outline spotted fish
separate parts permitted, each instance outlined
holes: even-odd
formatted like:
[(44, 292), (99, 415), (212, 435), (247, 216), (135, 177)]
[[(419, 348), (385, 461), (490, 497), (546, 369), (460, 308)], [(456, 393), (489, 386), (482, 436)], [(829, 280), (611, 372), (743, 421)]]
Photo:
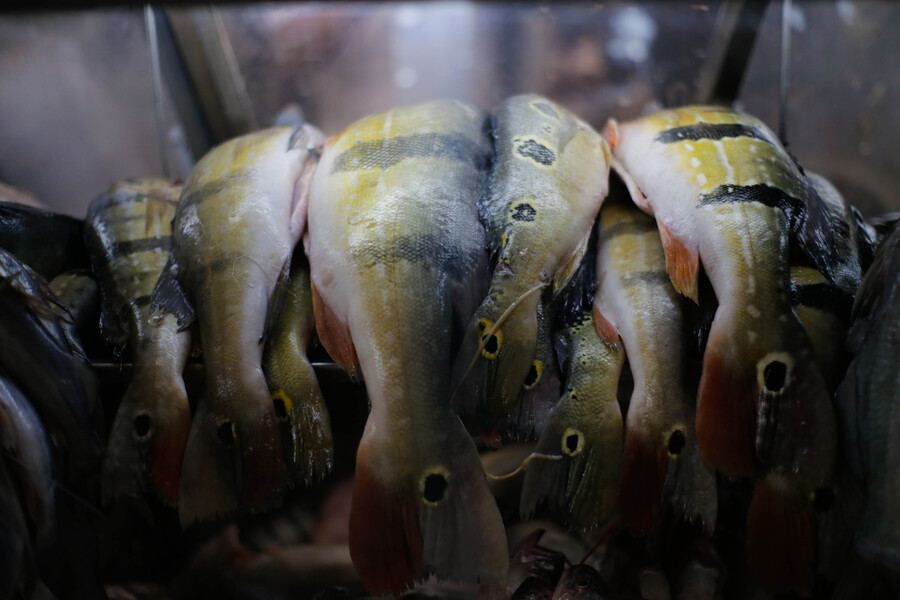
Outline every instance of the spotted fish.
[(289, 431), (290, 464), (297, 479), (309, 485), (319, 481), (330, 471), (333, 461), (333, 445), (329, 415), (314, 370), (307, 357), (307, 352), (314, 329), (314, 323), (308, 261), (299, 246), (292, 261), (289, 283), (285, 293), (284, 302), (263, 355), (263, 368), (274, 402), (276, 415), (286, 426)]
[(181, 187), (170, 181), (161, 179), (137, 179), (118, 182), (91, 203), (86, 217), (85, 238), (97, 278), (101, 283), (102, 308), (101, 323), (105, 337), (134, 367), (132, 378), (123, 396), (114, 420), (103, 471), (102, 488), (107, 501), (122, 495), (135, 495), (151, 489), (167, 503), (176, 506), (183, 459), (191, 423), (190, 407), (182, 375), (189, 354), (190, 334), (186, 331), (179, 332), (175, 315), (168, 314), (160, 319), (152, 318), (150, 312), (151, 293), (168, 259), (172, 238), (172, 222)]
[(477, 279), (484, 262), (484, 236), (475, 205), (487, 178), (491, 151), (485, 125), (487, 116), (469, 105), (453, 101), (435, 101), (404, 107), (362, 119), (328, 142), (315, 175), (310, 198), (308, 241), (316, 327), (325, 348), (339, 363), (363, 375), (372, 408), (358, 449), (350, 521), (350, 553), (362, 581), (372, 592), (397, 594), (431, 572), (441, 579), (475, 582), (501, 589), (505, 584), (508, 559), (504, 529), (472, 441), (450, 407), (453, 323), (468, 322), (479, 299)]
[(704, 354), (697, 406), (696, 429), (702, 455), (709, 464), (731, 476), (756, 474), (758, 467), (783, 468), (819, 483), (830, 478), (835, 458), (835, 421), (828, 395), (809, 342), (790, 305), (789, 252), (805, 258), (832, 282), (836, 260), (829, 213), (807, 178), (768, 128), (754, 117), (721, 107), (687, 107), (663, 111), (620, 125), (612, 120), (605, 129), (617, 164), (638, 206), (656, 217), (665, 250), (667, 271), (676, 289), (696, 301), (700, 260), (719, 301)]
[(531, 515), (539, 504), (545, 504), (573, 530), (592, 529), (605, 523), (617, 509), (623, 439), (622, 417), (616, 394), (620, 375), (624, 362), (624, 353), (618, 345), (606, 342), (597, 334), (590, 308), (566, 327), (566, 387), (561, 399), (555, 408), (535, 450), (537, 453), (562, 456), (558, 461), (534, 461), (528, 466), (523, 484), (521, 507), (523, 514)]
[(264, 340), (276, 316), (279, 294), (287, 278), (292, 252), (305, 227), (308, 185), (322, 137), (316, 128), (306, 124), (299, 128), (273, 128), (235, 138), (213, 149), (198, 162), (185, 183), (173, 221), (171, 257), (154, 289), (152, 307), (176, 314), (180, 328), (187, 327), (196, 312), (204, 357), (205, 388), (193, 419), (179, 487), (179, 515), (183, 524), (241, 510), (253, 512), (270, 508), (279, 504), (287, 480), (275, 412), (261, 367)]
[(483, 431), (490, 431), (502, 417), (511, 411), (534, 364), (538, 331), (538, 306), (544, 289), (553, 292), (564, 287), (577, 270), (584, 255), (593, 223), (608, 188), (609, 147), (601, 136), (578, 117), (541, 96), (525, 95), (509, 99), (497, 109), (494, 119), (495, 161), (489, 190), (481, 201), (481, 216), (486, 225), (489, 244), (496, 258), (489, 292), (466, 329), (464, 340), (454, 367), (454, 402), (466, 421), (473, 422)]
[(701, 462), (694, 425), (695, 400), (686, 375), (688, 367), (683, 345), (685, 322), (680, 297), (671, 284), (665, 271), (665, 255), (654, 219), (629, 205), (608, 202), (601, 211), (597, 272), (598, 287), (594, 300), (594, 322), (600, 335), (610, 344), (623, 343), (634, 381), (634, 387), (626, 417), (620, 500), (622, 519), (631, 531), (644, 534), (652, 526), (657, 508), (665, 497), (689, 520), (699, 519), (710, 530), (716, 525), (717, 493), (714, 472)]

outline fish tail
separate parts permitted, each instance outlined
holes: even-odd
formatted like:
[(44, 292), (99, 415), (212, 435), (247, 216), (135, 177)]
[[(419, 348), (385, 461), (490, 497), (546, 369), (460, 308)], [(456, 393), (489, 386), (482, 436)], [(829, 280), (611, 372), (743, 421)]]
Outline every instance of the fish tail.
[(586, 423), (583, 412), (565, 397), (556, 407), (535, 449), (535, 453), (552, 456), (559, 455), (559, 460), (534, 460), (528, 465), (522, 487), (521, 511), (524, 518), (532, 516), (539, 505), (544, 505), (555, 514), (572, 530), (586, 530), (601, 526), (614, 514), (618, 504), (622, 447), (622, 420), (620, 412), (613, 411), (599, 417), (609, 421), (605, 424), (595, 423), (593, 419)]
[(151, 485), (162, 500), (171, 505), (177, 505), (179, 484), (184, 456), (191, 424), (190, 408), (183, 380), (177, 373), (169, 376), (154, 371), (146, 370), (134, 377), (124, 395), (113, 424), (101, 481), (104, 499), (108, 502), (121, 495), (137, 495)]
[(622, 465), (622, 474), (619, 500), (623, 522), (633, 534), (645, 534), (653, 525), (657, 510), (662, 500), (668, 462), (665, 448), (651, 438), (642, 435), (633, 429), (626, 428)]
[(236, 423), (236, 440), (240, 447), (241, 503), (242, 509), (251, 513), (269, 510), (280, 506), (287, 481), (287, 472), (282, 452), (282, 447), (273, 405), (268, 403), (260, 405), (256, 413)]
[(398, 594), (418, 580), (433, 574), (439, 578), (501, 586), (505, 584), (508, 559), (505, 533), (499, 511), (489, 491), (484, 473), (473, 444), (456, 417), (447, 411), (428, 436), (416, 431), (414, 439), (427, 446), (412, 448), (400, 442), (402, 435), (388, 435), (384, 426), (372, 426), (378, 415), (371, 415), (358, 450), (350, 519), (350, 552), (356, 571), (370, 592)]
[(699, 521), (707, 532), (712, 532), (716, 527), (718, 503), (715, 471), (704, 464), (701, 458), (693, 424), (689, 424), (671, 429), (667, 437), (667, 449), (668, 465), (664, 492), (686, 521), (692, 522)]
[(776, 592), (792, 590), (802, 595), (809, 595), (815, 555), (815, 519), (811, 501), (796, 478), (785, 474), (772, 472), (756, 484), (747, 517), (746, 551), (748, 567), (753, 575)]

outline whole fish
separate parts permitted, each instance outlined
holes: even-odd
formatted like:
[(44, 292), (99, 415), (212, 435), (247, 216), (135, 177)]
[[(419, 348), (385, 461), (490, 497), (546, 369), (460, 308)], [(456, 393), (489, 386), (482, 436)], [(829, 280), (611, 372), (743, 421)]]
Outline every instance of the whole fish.
[(182, 375), (190, 351), (190, 334), (186, 331), (179, 332), (175, 316), (168, 314), (159, 319), (151, 318), (150, 301), (154, 286), (168, 260), (172, 237), (171, 225), (181, 187), (164, 179), (138, 179), (118, 182), (91, 203), (86, 217), (85, 239), (101, 289), (102, 303), (101, 326), (108, 341), (134, 365), (133, 375), (119, 405), (112, 427), (101, 483), (104, 496), (109, 500), (124, 494), (135, 495), (151, 487), (167, 504), (176, 505), (182, 464), (191, 421), (189, 402)]
[(601, 211), (597, 274), (598, 287), (594, 300), (594, 322), (600, 336), (610, 344), (623, 343), (634, 381), (634, 387), (626, 416), (620, 499), (622, 519), (631, 531), (645, 534), (653, 524), (656, 511), (665, 495), (688, 520), (699, 519), (708, 529), (715, 527), (717, 511), (716, 473), (701, 462), (694, 425), (694, 396), (685, 377), (688, 369), (684, 345), (685, 321), (680, 297), (668, 279), (663, 246), (653, 218), (626, 204), (607, 203)]
[(8, 473), (18, 483), (24, 510), (35, 533), (33, 539), (36, 546), (47, 543), (51, 540), (55, 514), (53, 468), (50, 443), (40, 419), (28, 400), (16, 386), (5, 377), (0, 376), (0, 452), (0, 462), (5, 461), (8, 466)]
[(274, 320), (294, 248), (305, 227), (308, 184), (322, 136), (313, 126), (305, 125), (297, 129), (274, 128), (235, 138), (211, 150), (198, 162), (185, 183), (173, 221), (171, 255), (153, 293), (152, 311), (161, 308), (178, 316), (179, 329), (187, 326), (196, 312), (203, 351), (206, 385), (193, 419), (181, 475), (179, 494), (179, 517), (185, 523), (229, 513), (238, 508), (253, 512), (270, 508), (279, 504), (286, 478), (275, 412), (261, 367), (263, 344)]
[(99, 434), (102, 429), (102, 415), (97, 396), (97, 382), (84, 356), (79, 341), (71, 337), (70, 317), (50, 291), (45, 280), (7, 251), (0, 248), (0, 368), (31, 401), (53, 440), (64, 449), (66, 455), (64, 461), (72, 478), (86, 480), (96, 472), (103, 450)]
[(835, 455), (835, 421), (829, 398), (807, 337), (790, 307), (788, 251), (804, 256), (832, 282), (835, 278), (834, 240), (828, 210), (806, 177), (765, 124), (748, 115), (719, 107), (688, 107), (660, 112), (620, 125), (611, 120), (605, 131), (634, 201), (657, 220), (666, 255), (666, 268), (676, 289), (696, 301), (700, 260), (719, 301), (704, 354), (697, 406), (696, 433), (704, 460), (730, 476), (755, 474), (760, 465), (798, 473), (814, 482), (826, 481), (832, 473)]
[(297, 478), (310, 485), (320, 480), (330, 471), (333, 461), (333, 446), (330, 419), (314, 370), (307, 357), (310, 339), (314, 332), (314, 321), (308, 261), (299, 247), (292, 261), (289, 282), (282, 307), (263, 355), (263, 368), (275, 405), (276, 416), (288, 425), (290, 433), (290, 463), (296, 471)]
[(328, 351), (340, 364), (362, 372), (372, 408), (358, 449), (350, 521), (350, 552), (361, 578), (369, 591), (399, 593), (430, 572), (442, 579), (476, 582), (503, 589), (509, 564), (504, 530), (472, 441), (450, 407), (450, 368), (454, 323), (468, 322), (479, 299), (477, 276), (485, 259), (482, 229), (475, 204), (486, 181), (491, 147), (485, 131), (486, 115), (468, 104), (452, 101), (435, 101), (399, 108), (361, 120), (328, 142), (314, 178), (309, 209), (308, 245), (317, 333)]
[(584, 257), (593, 222), (608, 189), (609, 148), (603, 138), (578, 117), (541, 96), (525, 95), (510, 98), (498, 108), (494, 117), (495, 159), (489, 190), (481, 201), (481, 212), (496, 260), (489, 292), (467, 327), (463, 343), (454, 366), (454, 402), (466, 421), (474, 421), (483, 432), (489, 432), (513, 408), (534, 363), (538, 331), (538, 305), (544, 289), (559, 290), (572, 278)]
[(900, 403), (897, 390), (900, 383), (900, 372), (896, 367), (896, 359), (900, 346), (900, 225), (894, 225), (878, 247), (871, 267), (863, 280), (853, 305), (853, 319), (849, 339), (850, 349), (854, 356), (838, 394), (837, 404), (841, 418), (844, 449), (856, 477), (862, 482), (865, 493), (865, 501), (854, 544), (862, 557), (896, 571), (900, 571), (900, 512), (896, 509), (900, 495), (900, 447), (896, 442), (900, 429)]
[(597, 334), (589, 308), (566, 328), (566, 387), (535, 449), (537, 453), (561, 456), (559, 461), (535, 460), (528, 466), (523, 484), (521, 510), (524, 515), (532, 515), (539, 504), (545, 504), (573, 530), (584, 530), (600, 526), (612, 516), (617, 509), (623, 439), (622, 417), (616, 394), (620, 375), (624, 362), (624, 354), (618, 345), (607, 343)]
[(15, 202), (0, 201), (0, 247), (11, 253), (48, 280), (67, 270), (90, 267), (83, 240), (83, 222), (77, 219)]

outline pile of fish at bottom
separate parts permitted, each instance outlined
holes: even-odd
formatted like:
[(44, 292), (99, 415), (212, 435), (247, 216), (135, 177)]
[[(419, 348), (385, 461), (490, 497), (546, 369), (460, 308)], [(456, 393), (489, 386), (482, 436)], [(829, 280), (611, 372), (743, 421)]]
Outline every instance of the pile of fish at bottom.
[[(838, 581), (838, 589), (871, 583), (858, 573), (879, 564), (891, 566), (896, 554), (890, 492), (896, 488), (889, 440), (892, 402), (884, 382), (891, 369), (855, 363), (840, 396), (837, 422), (831, 400), (849, 360), (842, 342), (873, 234), (828, 182), (804, 173), (762, 122), (728, 108), (686, 107), (619, 124), (610, 121), (603, 136), (551, 100), (531, 95), (512, 97), (490, 114), (458, 101), (431, 102), (399, 108), (354, 123), (327, 143), (313, 126), (270, 129), (234, 139), (212, 150), (197, 165), (183, 186), (154, 178), (117, 183), (93, 202), (82, 230), (95, 277), (81, 277), (73, 302), (5, 253), (6, 292), (31, 329), (9, 333), (15, 340), (48, 339), (47, 348), (24, 347), (41, 370), (27, 371), (9, 358), (3, 372), (32, 399), (52, 450), (66, 463), (61, 480), (74, 497), (92, 500), (98, 473), (104, 501), (152, 495), (177, 508), (182, 526), (279, 508), (291, 486), (313, 486), (334, 467), (333, 427), (308, 358), (313, 322), (327, 352), (353, 376), (363, 378), (371, 409), (356, 451), (355, 478), (349, 505), (348, 551), (361, 581), (371, 591), (398, 594), (430, 575), (479, 587), (481, 595), (504, 597), (512, 581), (503, 518), (469, 432), (491, 448), (510, 440), (533, 440), (514, 512), (552, 514), (573, 532), (622, 529), (639, 547), (684, 526), (725, 552), (731, 582), (760, 582), (775, 591), (822, 592), (815, 571)], [(96, 304), (84, 291), (99, 281), (106, 342), (133, 365), (119, 401), (101, 470), (95, 390), (72, 322)], [(850, 349), (874, 358), (892, 343), (892, 246), (883, 251), (865, 285)], [(45, 267), (56, 245), (22, 243), (39, 238), (55, 217), (9, 206), (10, 240), (23, 262), (44, 265), (48, 278), (79, 253), (57, 248), (58, 262)], [(21, 564), (38, 540), (26, 527), (38, 505), (9, 497), (18, 536), (9, 537)], [(70, 413), (41, 404), (41, 392), (25, 387), (38, 380), (85, 390), (84, 398), (48, 398)], [(182, 374), (192, 353), (203, 354), (203, 380), (190, 394)], [(52, 452), (31, 458), (46, 478), (17, 484), (52, 488)], [(24, 462), (25, 447), (8, 441), (7, 453)], [(609, 192), (611, 162), (623, 182)], [(16, 586), (29, 586), (33, 578), (15, 578)]]

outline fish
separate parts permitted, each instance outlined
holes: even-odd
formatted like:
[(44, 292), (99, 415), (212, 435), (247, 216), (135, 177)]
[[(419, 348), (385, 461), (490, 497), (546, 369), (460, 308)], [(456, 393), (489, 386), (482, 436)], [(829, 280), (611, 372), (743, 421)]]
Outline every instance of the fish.
[(611, 600), (615, 597), (596, 569), (586, 564), (580, 564), (568, 569), (563, 575), (553, 593), (552, 600), (574, 600), (578, 599), (589, 600)]
[(548, 99), (534, 95), (521, 95), (508, 99), (494, 112), (492, 133), (495, 141), (494, 164), (489, 187), (479, 204), (481, 217), (486, 227), (489, 247), (496, 258), (488, 293), (466, 327), (463, 342), (454, 364), (454, 404), (465, 422), (472, 423), (482, 432), (489, 432), (514, 408), (534, 362), (538, 335), (538, 305), (546, 290), (549, 294), (564, 288), (582, 262), (595, 218), (608, 189), (609, 148), (605, 141), (590, 125)]
[(86, 214), (85, 239), (97, 280), (101, 283), (101, 330), (117, 354), (132, 362), (133, 374), (116, 412), (101, 476), (101, 490), (107, 503), (125, 495), (136, 496), (151, 490), (168, 505), (176, 506), (183, 460), (191, 422), (190, 404), (182, 375), (189, 356), (191, 340), (190, 331), (179, 331), (175, 315), (168, 314), (159, 319), (151, 316), (151, 294), (168, 260), (172, 237), (172, 221), (182, 186), (166, 179), (147, 178), (118, 181), (92, 201)]
[(565, 329), (566, 355), (565, 389), (535, 449), (535, 453), (560, 457), (555, 461), (532, 461), (526, 470), (522, 493), (521, 508), (522, 515), (530, 516), (543, 503), (572, 530), (586, 530), (600, 526), (612, 517), (618, 507), (618, 500), (623, 442), (623, 420), (616, 393), (625, 357), (620, 345), (608, 343), (596, 331), (592, 310), (589, 306)]
[(667, 271), (676, 289), (696, 302), (700, 261), (719, 302), (703, 357), (695, 426), (703, 460), (729, 477), (752, 476), (765, 469), (782, 468), (814, 482), (828, 481), (834, 466), (836, 437), (835, 417), (809, 341), (790, 306), (789, 255), (803, 256), (832, 282), (835, 278), (834, 237), (829, 213), (818, 193), (772, 132), (759, 119), (730, 109), (698, 106), (664, 110), (621, 125), (611, 119), (604, 131), (611, 145), (616, 168), (625, 181), (636, 205), (656, 218), (665, 250)]
[[(566, 556), (557, 550), (540, 545), (540, 538), (545, 534), (545, 529), (538, 529), (524, 537), (512, 550), (510, 554), (510, 567), (507, 585), (507, 591), (512, 594), (520, 590), (523, 584), (530, 579), (536, 579), (549, 587), (550, 595), (565, 569)], [(529, 588), (538, 587), (531, 584)]]
[(65, 271), (75, 269), (89, 269), (90, 265), (83, 239), (83, 221), (69, 216), (55, 213), (16, 202), (7, 202), (4, 195), (0, 201), (0, 247), (13, 254), (43, 277), (48, 280)]
[(651, 528), (658, 508), (664, 499), (671, 501), (687, 520), (700, 520), (706, 528), (714, 528), (717, 514), (716, 473), (701, 461), (694, 422), (695, 399), (686, 376), (688, 369), (687, 352), (683, 341), (686, 330), (681, 298), (667, 276), (664, 249), (654, 219), (631, 205), (619, 202), (607, 202), (601, 210), (597, 265), (597, 286), (593, 306), (595, 331), (608, 344), (622, 344), (635, 383), (626, 415), (619, 504), (623, 521), (632, 533), (643, 534)]
[(18, 482), (24, 513), (34, 533), (32, 539), (36, 548), (49, 543), (52, 539), (55, 515), (54, 496), (55, 492), (54, 467), (50, 442), (39, 416), (21, 391), (8, 378), (0, 376), (0, 461), (6, 461), (9, 475)]
[(900, 454), (895, 440), (900, 431), (900, 404), (896, 395), (900, 378), (895, 362), (900, 345), (900, 233), (900, 225), (895, 224), (878, 246), (871, 266), (862, 281), (852, 307), (852, 321), (848, 341), (853, 358), (838, 392), (836, 401), (842, 427), (843, 450), (856, 479), (862, 483), (865, 498), (853, 546), (864, 559), (896, 572), (900, 571), (900, 518), (896, 505), (900, 497)]
[(314, 126), (306, 124), (298, 128), (272, 128), (237, 137), (212, 149), (197, 164), (184, 184), (173, 221), (170, 257), (152, 293), (151, 310), (153, 314), (174, 313), (180, 330), (186, 328), (196, 317), (203, 354), (205, 385), (192, 420), (179, 486), (179, 518), (184, 525), (240, 511), (255, 513), (280, 505), (287, 479), (276, 415), (261, 366), (264, 343), (273, 325), (287, 279), (292, 253), (305, 228), (308, 187), (324, 137)]
[(103, 416), (97, 393), (97, 381), (84, 355), (79, 341), (71, 336), (71, 318), (49, 289), (46, 280), (6, 250), (0, 250), (0, 369), (26, 396), (35, 408), (54, 444), (63, 451), (65, 470), (70, 480), (87, 486), (98, 470), (103, 450)]
[(309, 205), (309, 225), (305, 242), (310, 263), (316, 329), (327, 352), (341, 365), (363, 376), (371, 408), (358, 449), (350, 516), (350, 553), (359, 575), (370, 593), (399, 593), (430, 574), (440, 579), (478, 583), (485, 589), (504, 590), (508, 563), (505, 531), (472, 441), (450, 405), (454, 323), (468, 323), (484, 289), (478, 280), (486, 262), (484, 232), (475, 206), (487, 179), (492, 149), (486, 131), (487, 115), (473, 106), (458, 101), (434, 101), (402, 107), (359, 120), (327, 143), (314, 176)]
[(294, 253), (290, 270), (290, 278), (281, 310), (263, 354), (263, 368), (274, 404), (276, 416), (289, 428), (289, 463), (296, 472), (296, 478), (309, 486), (319, 481), (331, 470), (334, 455), (330, 418), (313, 368), (306, 355), (314, 332), (314, 321), (308, 262), (300, 247)]

